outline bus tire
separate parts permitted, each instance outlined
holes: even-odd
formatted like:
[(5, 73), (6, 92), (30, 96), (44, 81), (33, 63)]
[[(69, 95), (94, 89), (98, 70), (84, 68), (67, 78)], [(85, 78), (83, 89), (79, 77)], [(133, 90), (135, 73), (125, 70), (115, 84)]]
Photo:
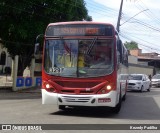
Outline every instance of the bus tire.
[(59, 105), (59, 109), (62, 110), (66, 110), (65, 105)]
[(126, 92), (122, 98), (123, 101), (127, 100), (126, 99)]
[(121, 108), (122, 101), (121, 97), (121, 93), (120, 92), (119, 100), (118, 104), (114, 107), (112, 109), (113, 113), (117, 114), (117, 112), (118, 114)]

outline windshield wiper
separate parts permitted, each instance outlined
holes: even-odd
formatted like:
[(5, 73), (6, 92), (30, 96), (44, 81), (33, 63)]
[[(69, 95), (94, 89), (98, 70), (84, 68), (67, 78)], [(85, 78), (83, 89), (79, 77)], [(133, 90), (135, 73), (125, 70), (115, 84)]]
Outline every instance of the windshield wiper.
[(93, 38), (93, 39), (90, 45), (88, 50), (87, 51), (88, 56), (89, 55), (95, 44), (95, 42), (96, 42), (98, 37), (97, 37)]
[[(98, 37), (97, 37), (93, 38), (93, 39), (89, 45), (89, 47), (86, 53), (87, 54), (89, 55), (91, 52), (91, 51), (93, 48)], [(80, 74), (85, 74), (87, 73), (83, 70), (79, 68), (78, 63), (78, 58), (77, 60), (77, 66), (76, 73), (78, 78)], [(78, 51), (79, 51), (79, 47), (78, 46)], [(79, 57), (79, 52), (78, 53), (78, 57)]]

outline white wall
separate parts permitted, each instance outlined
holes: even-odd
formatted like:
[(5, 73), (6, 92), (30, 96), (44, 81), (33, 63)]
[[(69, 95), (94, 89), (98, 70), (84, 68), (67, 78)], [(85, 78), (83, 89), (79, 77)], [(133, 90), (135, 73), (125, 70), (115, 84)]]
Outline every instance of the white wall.
[(128, 61), (129, 63), (138, 64), (138, 60), (136, 56), (130, 55), (128, 57)]

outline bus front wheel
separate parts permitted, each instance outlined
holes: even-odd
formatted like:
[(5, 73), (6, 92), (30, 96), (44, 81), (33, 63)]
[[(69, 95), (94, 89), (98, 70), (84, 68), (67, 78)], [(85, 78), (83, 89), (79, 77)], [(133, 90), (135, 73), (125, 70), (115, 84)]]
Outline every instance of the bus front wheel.
[(122, 101), (121, 97), (121, 93), (120, 92), (119, 100), (118, 104), (114, 107), (112, 109), (113, 113), (117, 113), (115, 114), (119, 113), (119, 112), (121, 108)]

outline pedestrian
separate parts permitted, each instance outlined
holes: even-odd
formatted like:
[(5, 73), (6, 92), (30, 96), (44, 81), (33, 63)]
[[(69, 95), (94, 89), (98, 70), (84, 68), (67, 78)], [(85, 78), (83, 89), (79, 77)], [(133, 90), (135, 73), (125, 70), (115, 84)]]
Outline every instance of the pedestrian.
[(148, 75), (148, 76), (151, 82), (151, 77), (152, 79), (151, 75), (152, 74)]

